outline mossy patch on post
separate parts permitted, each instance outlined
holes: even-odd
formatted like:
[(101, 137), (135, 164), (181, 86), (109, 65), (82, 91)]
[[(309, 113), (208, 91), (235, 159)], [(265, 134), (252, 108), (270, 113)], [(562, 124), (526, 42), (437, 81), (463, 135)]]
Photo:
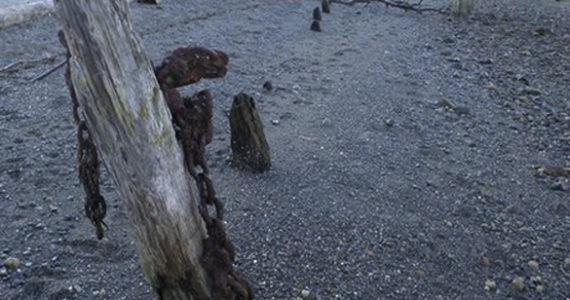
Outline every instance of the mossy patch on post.
[(244, 93), (240, 93), (234, 97), (230, 115), (231, 136), (232, 162), (237, 166), (255, 172), (262, 172), (270, 169), (270, 150), (264, 134), (263, 127), (254, 99), (250, 96)]

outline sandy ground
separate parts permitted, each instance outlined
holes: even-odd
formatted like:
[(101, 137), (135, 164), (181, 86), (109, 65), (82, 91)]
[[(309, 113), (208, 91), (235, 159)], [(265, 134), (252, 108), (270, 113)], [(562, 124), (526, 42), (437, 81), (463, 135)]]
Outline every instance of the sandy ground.
[[(504, 0), (478, 6), (472, 17), (458, 20), (439, 15), (408, 13), (378, 5), (345, 7), (335, 4), (332, 14), (324, 16), (322, 33), (310, 32), (311, 12), (319, 1), (192, 1), (166, 1), (159, 7), (131, 4), (134, 23), (149, 55), (156, 62), (180, 45), (197, 44), (226, 51), (230, 56), (230, 69), (225, 79), (205, 81), (185, 89), (186, 94), (207, 86), (215, 94), (215, 137), (207, 152), (218, 192), (227, 204), (227, 229), (238, 250), (237, 268), (252, 280), (259, 299), (544, 299), (570, 299), (570, 204), (568, 175), (553, 176), (537, 171), (543, 165), (570, 167), (570, 9), (568, 1)], [(75, 145), (70, 101), (61, 70), (34, 84), (29, 80), (62, 60), (64, 51), (57, 41), (58, 21), (50, 14), (28, 24), (0, 30), (0, 67), (25, 60), (0, 73), (0, 259), (15, 257), (22, 262), (17, 270), (0, 266), (0, 299), (151, 299), (128, 228), (124, 206), (105, 175), (102, 187), (108, 202), (108, 235), (97, 242), (93, 229), (83, 215), (83, 195), (74, 166)], [(272, 153), (272, 170), (255, 176), (231, 168), (225, 159), (230, 155), (228, 115), (232, 97), (242, 90), (256, 97)], [(270, 94), (262, 91), (262, 84), (269, 79), (275, 88)], [(522, 280), (522, 291), (511, 285), (516, 277)], [(426, 5), (441, 5), (441, 1), (424, 1)]]
[(0, 2), (0, 29), (19, 24), (32, 21), (37, 18), (50, 12), (53, 10), (53, 0), (4, 0)]

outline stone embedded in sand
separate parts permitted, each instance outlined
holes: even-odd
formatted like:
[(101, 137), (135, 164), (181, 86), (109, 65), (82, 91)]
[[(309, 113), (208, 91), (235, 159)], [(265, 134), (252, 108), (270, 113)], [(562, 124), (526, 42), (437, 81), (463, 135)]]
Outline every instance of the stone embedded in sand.
[(563, 181), (559, 180), (557, 180), (549, 186), (550, 190), (557, 191), (565, 191), (566, 189), (566, 188)]
[(538, 96), (542, 94), (542, 91), (536, 88), (530, 87), (524, 87), (521, 93), (528, 95), (534, 96)]
[(525, 287), (524, 282), (524, 278), (522, 277), (518, 277), (514, 279), (513, 279), (510, 284), (511, 289), (512, 289), (518, 292), (523, 291)]
[(490, 291), (490, 290), (494, 290), (496, 287), (496, 282), (494, 280), (488, 279), (485, 282), (485, 290)]
[(453, 108), (454, 106), (450, 101), (449, 99), (443, 98), (436, 103), (436, 106), (439, 108)]
[(564, 268), (568, 270), (570, 270), (570, 257), (569, 257), (565, 259), (564, 262)]
[(266, 81), (263, 85), (263, 89), (267, 91), (268, 91), (268, 92), (273, 90), (273, 86), (271, 82), (270, 81)]
[(528, 265), (532, 270), (537, 271), (539, 270), (539, 264), (538, 262), (534, 260), (530, 260), (528, 263)]
[(14, 257), (8, 257), (4, 262), (4, 266), (9, 269), (15, 269), (19, 268), (19, 267), (21, 263), (19, 259)]
[(470, 108), (466, 106), (455, 106), (457, 107), (453, 107), (453, 111), (459, 115), (466, 115), (470, 113)]

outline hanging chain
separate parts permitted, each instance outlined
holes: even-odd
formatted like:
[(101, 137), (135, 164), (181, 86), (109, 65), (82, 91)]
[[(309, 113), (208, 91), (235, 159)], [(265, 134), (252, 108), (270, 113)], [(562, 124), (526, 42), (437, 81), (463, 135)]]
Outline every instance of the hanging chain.
[[(201, 91), (190, 97), (182, 98), (176, 88), (196, 82), (203, 78), (216, 78), (226, 76), (228, 57), (224, 52), (197, 47), (183, 47), (176, 50), (155, 69), (155, 74), (159, 82), (172, 117), (177, 136), (182, 145), (186, 168), (198, 186), (199, 196), (199, 210), (206, 227), (208, 236), (204, 241), (201, 263), (212, 279), (212, 298), (216, 300), (253, 300), (253, 289), (247, 279), (234, 270), (235, 248), (226, 235), (223, 223), (224, 205), (217, 196), (211, 180), (208, 166), (205, 157), (205, 146), (211, 142), (213, 133), (212, 129), (213, 99), (208, 89)], [(77, 155), (80, 181), (84, 188), (86, 196), (85, 209), (86, 214), (96, 228), (97, 238), (102, 239), (105, 225), (103, 220), (106, 214), (106, 203), (99, 190), (100, 183), (99, 162), (96, 149), (86, 124), (80, 118), (79, 105), (70, 76), (70, 67), (68, 62), (66, 69), (65, 80), (70, 92), (73, 104), (73, 116), (77, 129)], [(70, 53), (62, 30), (58, 33), (61, 44), (67, 49), (67, 58), (69, 61)], [(215, 216), (211, 216), (208, 209), (210, 205), (215, 211)]]
[[(203, 266), (213, 280), (212, 299), (221, 300), (239, 299), (246, 300), (253, 299), (253, 290), (246, 278), (234, 270), (233, 265), (235, 258), (235, 248), (226, 235), (223, 222), (224, 210), (223, 204), (217, 196), (210, 177), (209, 169), (205, 156), (205, 146), (211, 142), (213, 134), (212, 118), (213, 114), (213, 98), (208, 90), (200, 91), (190, 97), (181, 97), (176, 88), (185, 85), (196, 82), (203, 78), (213, 78), (225, 76), (228, 59), (226, 54), (220, 51), (213, 51), (198, 47), (191, 48), (179, 48), (170, 56), (166, 58), (160, 66), (155, 69), (155, 73), (165, 96), (167, 104), (171, 112), (178, 137), (182, 145), (186, 166), (190, 174), (197, 184), (199, 193), (199, 210), (206, 226), (208, 236), (204, 241), (201, 261)], [(207, 207), (214, 207), (215, 215), (211, 216)]]
[(102, 239), (104, 235), (104, 227), (107, 227), (103, 220), (106, 214), (106, 205), (104, 197), (100, 194), (100, 182), (99, 161), (96, 148), (85, 122), (81, 120), (79, 112), (79, 103), (71, 80), (69, 59), (70, 53), (62, 29), (58, 33), (59, 40), (66, 50), (67, 64), (65, 74), (65, 81), (69, 90), (73, 105), (73, 117), (77, 130), (77, 161), (79, 177), (85, 193), (85, 213), (95, 227), (97, 238)]

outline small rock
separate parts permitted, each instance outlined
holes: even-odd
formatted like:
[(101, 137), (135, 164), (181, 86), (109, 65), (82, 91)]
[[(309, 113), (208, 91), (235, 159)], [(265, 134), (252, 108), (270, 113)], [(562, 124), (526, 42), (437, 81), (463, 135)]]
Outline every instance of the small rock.
[(459, 115), (466, 115), (470, 113), (470, 109), (468, 107), (464, 106), (458, 106), (453, 108), (453, 111)]
[[(459, 63), (461, 62), (461, 58), (457, 57), (451, 57), (447, 59), (446, 60), (453, 63)], [(459, 68), (462, 66), (460, 65), (457, 67), (455, 68)]]
[(106, 290), (104, 289), (100, 289), (102, 290), (95, 291), (93, 292), (93, 296), (97, 297), (99, 299), (105, 299), (106, 297)]
[(313, 20), (319, 21), (323, 20), (322, 19), (321, 13), (319, 7), (315, 7), (315, 9), (313, 11)]
[(549, 188), (554, 191), (565, 191), (566, 189), (566, 188), (563, 181), (559, 180), (551, 184)]
[(541, 294), (543, 293), (545, 289), (544, 285), (537, 285), (535, 289), (537, 293)]
[(436, 106), (442, 108), (453, 108), (453, 105), (448, 99), (444, 98), (442, 99), (441, 99), (437, 102)]
[(514, 279), (513, 279), (510, 284), (511, 289), (512, 289), (519, 292), (524, 290), (525, 287), (524, 282), (524, 278), (522, 277), (518, 277)]
[(520, 74), (516, 74), (515, 77), (516, 80), (519, 81), (520, 81), (526, 85), (529, 85), (530, 83), (529, 81), (524, 75)]
[(293, 118), (294, 117), (292, 113), (288, 112), (286, 112), (282, 114), (278, 117), (282, 120), (288, 120)]
[(394, 123), (394, 120), (392, 119), (388, 119), (384, 120), (385, 125), (388, 127), (393, 127)]
[(534, 260), (530, 260), (528, 263), (528, 265), (532, 270), (537, 271), (539, 270), (539, 264), (538, 262)]
[(486, 84), (484, 88), (484, 89), (492, 91), (496, 91), (497, 89), (496, 85), (494, 83), (490, 82)]
[(0, 270), (0, 277), (5, 277), (9, 276), (8, 273), (7, 269), (5, 267), (1, 267)]
[(270, 121), (272, 122), (271, 123), (274, 125), (279, 125), (280, 122), (278, 121), (280, 120), (274, 119)]
[(58, 211), (58, 207), (54, 205), (49, 205), (49, 207), (50, 211), (55, 213), (56, 212)]
[(269, 81), (265, 81), (263, 85), (263, 89), (268, 92), (273, 90), (273, 87), (271, 82)]
[(304, 288), (301, 292), (301, 296), (304, 298), (306, 298), (310, 295), (310, 291), (305, 289)]
[(481, 259), (481, 264), (486, 265), (484, 266), (489, 266), (491, 262), (490, 258), (485, 256), (482, 256)]
[(311, 25), (310, 30), (318, 32), (321, 32), (322, 31), (320, 26), (320, 22), (315, 20), (314, 20)]
[(485, 281), (485, 285), (484, 289), (488, 291), (490, 291), (496, 289), (496, 282), (494, 280), (488, 279)]
[(564, 267), (566, 270), (570, 270), (570, 257), (569, 257), (565, 259), (564, 262)]
[(491, 59), (487, 58), (483, 59), (481, 59), (477, 62), (480, 64), (484, 65), (488, 65), (493, 64), (493, 61)]
[(530, 279), (530, 284), (531, 286), (535, 286), (542, 283), (542, 278), (539, 276), (531, 276)]
[(4, 262), (4, 266), (9, 269), (15, 269), (19, 268), (19, 267), (21, 263), (19, 259), (14, 257), (8, 257)]
[(68, 291), (73, 294), (76, 294), (81, 293), (82, 289), (79, 285), (75, 285), (68, 287)]
[(542, 27), (538, 27), (540, 28), (535, 29), (532, 34), (534, 35), (532, 36), (542, 36), (550, 32), (550, 30)]
[(542, 93), (539, 89), (530, 87), (526, 87), (521, 91), (525, 94), (533, 96), (538, 96), (542, 94)]
[(457, 40), (454, 36), (450, 36), (445, 38), (441, 41), (448, 44), (452, 44), (456, 43), (456, 39)]

